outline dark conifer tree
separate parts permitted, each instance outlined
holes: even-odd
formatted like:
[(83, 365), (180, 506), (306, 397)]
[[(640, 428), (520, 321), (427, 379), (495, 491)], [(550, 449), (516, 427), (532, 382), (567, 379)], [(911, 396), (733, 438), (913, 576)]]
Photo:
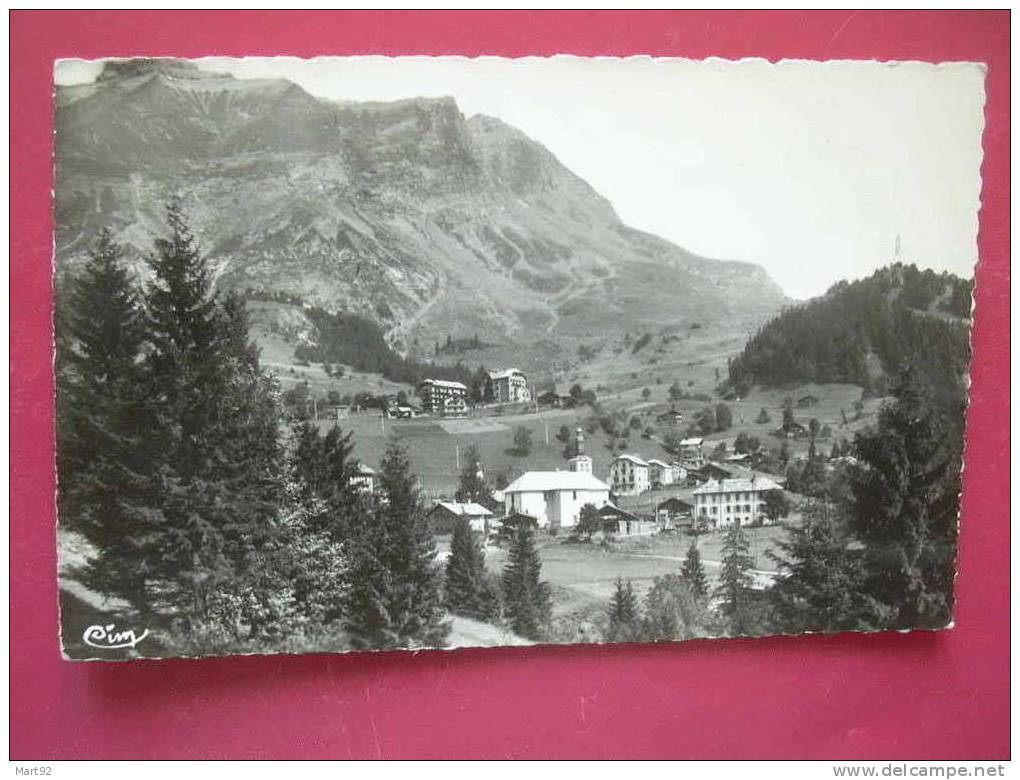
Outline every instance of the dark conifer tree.
[(374, 515), (351, 529), (352, 585), (347, 617), (347, 629), (356, 647), (368, 649), (387, 649), (444, 646), (450, 625), (445, 622), (439, 574), (434, 563), (436, 549), (422, 511), (406, 453), (397, 441), (389, 444), (381, 468), (380, 480), (383, 498), (374, 505)]
[(363, 494), (353, 478), (357, 468), (357, 462), (353, 456), (354, 445), (351, 432), (343, 433), (338, 425), (334, 425), (323, 438), (322, 453), (322, 467), (320, 493), (326, 502), (330, 511), (331, 523), (331, 531), (336, 539), (341, 540), (348, 538), (352, 533), (352, 525), (363, 522), (363, 515), (366, 508), (366, 503), (371, 497)]
[(82, 270), (58, 286), (56, 337), (58, 469), (60, 521), (64, 526), (81, 532), (97, 553), (81, 574), (85, 584), (104, 594), (124, 598), (148, 620), (150, 606), (147, 586), (149, 579), (144, 550), (147, 527), (141, 508), (147, 503), (147, 422), (140, 359), (145, 329), (138, 292), (109, 231), (104, 229)]
[(483, 475), (480, 450), (473, 444), (466, 449), (464, 464), (461, 472), (459, 485), (455, 496), (457, 501), (464, 502), (487, 502), (489, 498), (489, 490)]
[(641, 636), (641, 619), (638, 602), (631, 583), (618, 578), (616, 582), (614, 594), (609, 606), (608, 613), (609, 622), (605, 641), (614, 642), (630, 642), (639, 641)]
[(733, 636), (747, 635), (754, 632), (753, 619), (753, 611), (749, 593), (753, 580), (750, 572), (753, 568), (753, 562), (749, 554), (749, 541), (739, 525), (735, 524), (726, 531), (722, 551), (722, 564), (716, 594), (720, 602), (718, 610), (725, 623), (727, 632)]
[(522, 523), (515, 530), (508, 552), (508, 560), (502, 576), (504, 615), (513, 631), (523, 637), (535, 640), (542, 639), (551, 616), (551, 597), (548, 584), (541, 581), (541, 562), (534, 540), (534, 532), (529, 524)]
[(213, 291), (212, 274), (190, 231), (179, 200), (174, 199), (166, 210), (170, 236), (157, 240), (155, 253), (149, 258), (154, 277), (146, 288), (147, 331), (146, 382), (154, 421), (148, 442), (157, 466), (158, 512), (149, 540), (149, 563), (154, 573), (164, 580), (161, 590), (187, 629), (217, 621), (232, 625), (244, 616), (225, 614), (216, 594), (221, 586), (258, 570), (261, 549), (272, 541), (280, 480), (274, 381), (262, 372), (254, 346), (249, 342), (243, 301), (232, 296), (222, 299)]
[(777, 562), (780, 575), (768, 593), (779, 631), (791, 633), (810, 631), (833, 632), (876, 628), (871, 621), (868, 601), (862, 587), (864, 571), (859, 555), (851, 548), (844, 518), (839, 517), (836, 508), (814, 502), (804, 511), (804, 524), (787, 528), (787, 539), (778, 543), (780, 554), (768, 553)]
[(699, 598), (706, 599), (708, 592), (708, 584), (698, 548), (693, 542), (687, 552), (681, 570), (681, 575), (688, 584), (693, 594)]
[(498, 594), (487, 576), (483, 551), (479, 542), (466, 519), (461, 519), (454, 527), (451, 539), (450, 555), (446, 565), (445, 590), (445, 602), (449, 612), (482, 621), (492, 621), (499, 617), (499, 603)]
[(293, 475), (298, 484), (307, 490), (320, 495), (325, 487), (325, 451), (323, 439), (318, 428), (313, 422), (303, 421), (294, 428), (292, 468)]
[(852, 532), (865, 546), (866, 590), (880, 610), (879, 625), (890, 628), (942, 627), (951, 619), (955, 565), (963, 435), (963, 392), (939, 402), (911, 369), (905, 369), (893, 390), (894, 400), (881, 410), (876, 428), (857, 434), (853, 448), (862, 465), (849, 471), (851, 498), (850, 516)]

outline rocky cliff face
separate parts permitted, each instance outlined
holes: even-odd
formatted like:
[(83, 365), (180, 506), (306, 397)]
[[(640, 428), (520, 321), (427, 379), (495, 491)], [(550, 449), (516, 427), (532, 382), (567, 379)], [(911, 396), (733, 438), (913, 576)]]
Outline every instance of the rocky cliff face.
[(319, 100), (284, 80), (245, 80), (201, 71), (189, 63), (164, 60), (136, 60), (108, 64), (95, 84), (58, 89), (56, 119), (56, 208), (58, 264), (81, 258), (99, 227), (110, 224), (138, 264), (162, 227), (162, 205), (172, 191), (183, 195), (203, 248), (216, 266), (220, 286), (296, 293), (312, 304), (364, 314), (386, 325), (397, 345), (461, 334), (478, 334), (489, 342), (583, 338), (612, 329), (631, 330), (692, 322), (758, 321), (785, 303), (783, 294), (759, 266), (700, 258), (666, 241), (622, 225), (608, 201), (560, 163), (547, 149), (499, 120), (479, 115), (466, 120), (453, 99), (415, 99), (389, 103), (340, 104)]

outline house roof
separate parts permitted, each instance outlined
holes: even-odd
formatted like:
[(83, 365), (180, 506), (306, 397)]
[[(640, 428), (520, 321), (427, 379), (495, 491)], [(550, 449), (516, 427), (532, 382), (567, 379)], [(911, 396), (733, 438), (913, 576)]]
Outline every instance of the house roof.
[(589, 473), (583, 472), (555, 471), (531, 471), (524, 474), (504, 489), (504, 494), (523, 492), (541, 492), (565, 490), (609, 491), (609, 486)]
[(638, 456), (624, 453), (617, 456), (615, 460), (628, 460), (635, 464), (635, 465), (647, 467), (649, 463)]
[(479, 504), (474, 502), (437, 502), (436, 506), (441, 507), (456, 515), (465, 516), (492, 516), (492, 512)]
[(665, 468), (667, 468), (671, 465), (657, 459), (652, 458), (647, 461), (648, 465), (654, 465)]
[(448, 380), (430, 379), (425, 379), (421, 384), (421, 386), (430, 385), (437, 387), (442, 387), (467, 391), (467, 387), (462, 383)]
[(598, 514), (603, 517), (619, 517), (634, 520), (641, 520), (639, 516), (611, 504), (606, 504), (598, 509)]
[(679, 417), (683, 417), (683, 413), (675, 409), (670, 409), (663, 412), (658, 415), (657, 419), (661, 419), (672, 416)]
[(356, 473), (362, 475), (373, 475), (377, 472), (370, 467), (362, 463), (358, 463), (356, 466)]
[(505, 369), (500, 369), (492, 370), (487, 372), (488, 377), (492, 380), (507, 378), (515, 375), (524, 376), (523, 372), (516, 368), (507, 368)]
[(780, 485), (768, 478), (755, 476), (751, 478), (746, 478), (715, 480), (710, 480), (693, 491), (694, 495), (717, 494), (735, 492), (747, 492), (777, 490), (781, 489)]
[(697, 437), (692, 438), (688, 438), (684, 439), (680, 442), (680, 446), (684, 447), (687, 446), (699, 446), (703, 444), (703, 438)]
[(671, 506), (682, 506), (688, 508), (693, 508), (691, 503), (682, 499), (677, 496), (673, 496), (658, 503), (659, 508)]
[(712, 460), (706, 463), (702, 466), (702, 470), (706, 471), (710, 471), (714, 470), (733, 477), (738, 478), (746, 477), (750, 478), (753, 473), (752, 470), (742, 465), (738, 462), (721, 462)]

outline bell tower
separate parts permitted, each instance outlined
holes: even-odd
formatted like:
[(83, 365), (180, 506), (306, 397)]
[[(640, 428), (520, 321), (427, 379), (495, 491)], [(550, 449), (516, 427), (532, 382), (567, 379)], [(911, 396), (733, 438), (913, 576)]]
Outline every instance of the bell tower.
[(569, 466), (569, 471), (580, 473), (592, 474), (592, 459), (583, 453), (584, 443), (584, 435), (582, 429), (578, 427), (575, 432), (573, 449), (574, 455), (568, 461)]

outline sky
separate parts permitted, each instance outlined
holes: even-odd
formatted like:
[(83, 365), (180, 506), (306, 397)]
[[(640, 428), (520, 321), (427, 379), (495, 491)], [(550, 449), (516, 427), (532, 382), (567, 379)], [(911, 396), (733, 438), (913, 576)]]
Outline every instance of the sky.
[[(822, 293), (836, 280), (858, 278), (895, 259), (971, 277), (975, 263), (984, 97), (982, 66), (963, 63), (936, 66), (922, 63), (709, 61), (641, 58), (350, 57), (303, 60), (295, 58), (203, 59), (198, 66), (244, 78), (285, 78), (326, 100), (385, 101), (418, 96), (453, 96), (465, 115), (483, 114), (500, 118), (538, 141), (610, 201), (625, 224), (659, 235), (702, 256), (761, 264), (791, 298), (805, 298)], [(57, 83), (89, 82), (98, 73), (98, 64), (65, 61), (57, 67)]]

